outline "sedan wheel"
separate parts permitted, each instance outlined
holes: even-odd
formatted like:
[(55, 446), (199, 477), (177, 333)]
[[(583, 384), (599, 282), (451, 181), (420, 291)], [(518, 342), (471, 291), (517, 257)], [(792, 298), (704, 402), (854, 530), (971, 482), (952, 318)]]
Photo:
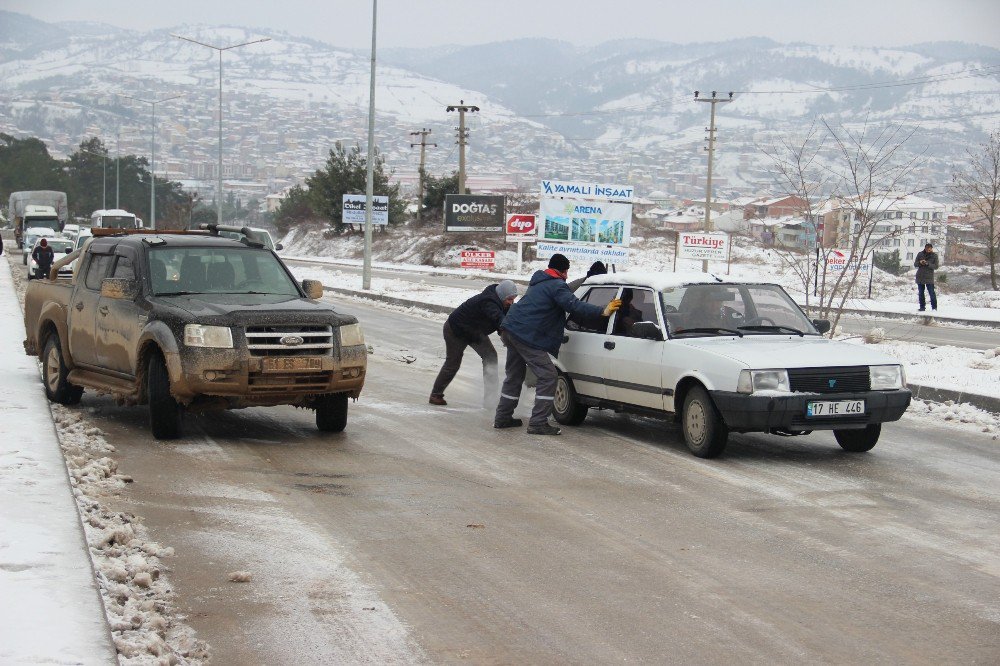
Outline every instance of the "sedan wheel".
[(706, 458), (712, 458), (721, 454), (726, 445), (728, 437), (728, 429), (707, 392), (700, 386), (691, 389), (687, 394), (684, 401), (681, 421), (683, 436), (688, 447), (695, 456)]
[(585, 420), (589, 408), (579, 402), (571, 380), (561, 372), (557, 377), (555, 392), (553, 402), (553, 415), (558, 422), (565, 425), (578, 425)]

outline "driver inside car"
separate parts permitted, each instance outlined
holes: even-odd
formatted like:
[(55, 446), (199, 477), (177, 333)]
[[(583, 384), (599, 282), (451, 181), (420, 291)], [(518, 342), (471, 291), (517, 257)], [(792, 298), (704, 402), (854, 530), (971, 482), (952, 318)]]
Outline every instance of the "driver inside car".
[(691, 295), (695, 297), (685, 317), (685, 329), (698, 328), (735, 328), (739, 316), (738, 312), (725, 304), (733, 301), (731, 293), (724, 289), (717, 287), (700, 287)]

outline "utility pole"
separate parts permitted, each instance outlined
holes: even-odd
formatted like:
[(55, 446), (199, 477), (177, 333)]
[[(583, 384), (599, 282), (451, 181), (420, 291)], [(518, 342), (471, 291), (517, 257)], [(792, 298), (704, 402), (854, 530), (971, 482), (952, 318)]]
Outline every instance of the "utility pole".
[(472, 105), (466, 105), (462, 99), (459, 105), (450, 105), (445, 108), (447, 112), (457, 111), (459, 114), (459, 125), (457, 131), (459, 150), (459, 179), (458, 184), (459, 194), (465, 194), (466, 190), (465, 183), (466, 179), (465, 160), (465, 148), (467, 144), (468, 132), (465, 125), (465, 113), (479, 112), (479, 107)]
[(427, 146), (437, 147), (437, 143), (426, 143), (427, 136), (431, 133), (430, 129), (423, 128), (419, 131), (410, 132), (411, 136), (420, 136), (420, 144), (411, 142), (411, 148), (420, 145), (419, 186), (419, 190), (417, 206), (417, 222), (421, 220), (422, 203), (424, 190), (425, 168), (425, 150)]
[(363, 263), (362, 290), (371, 290), (372, 256), (372, 214), (374, 191), (375, 130), (376, 54), (377, 14), (377, 0), (372, 0), (372, 42), (370, 60), (370, 91), (368, 117), (367, 154), (366, 177), (366, 200)]
[[(695, 102), (706, 102), (711, 104), (710, 127), (705, 129), (708, 133), (708, 167), (706, 185), (706, 200), (704, 224), (705, 233), (712, 231), (711, 213), (712, 193), (712, 176), (716, 127), (715, 129), (716, 104), (721, 103), (732, 102), (734, 92), (728, 92), (728, 98), (717, 98), (717, 91), (712, 91), (711, 98), (699, 98), (699, 91), (694, 91)], [(703, 260), (702, 265), (703, 272), (708, 272), (708, 260)]]

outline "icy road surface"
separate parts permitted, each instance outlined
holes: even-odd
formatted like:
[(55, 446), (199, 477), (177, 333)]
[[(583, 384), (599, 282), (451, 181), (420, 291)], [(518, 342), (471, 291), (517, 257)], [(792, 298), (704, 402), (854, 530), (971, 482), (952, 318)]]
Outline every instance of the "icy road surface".
[[(290, 408), (254, 409), (187, 418), (185, 439), (166, 444), (151, 439), (143, 408), (119, 408), (109, 399), (86, 393), (80, 408), (115, 448), (120, 471), (135, 479), (121, 495), (122, 510), (140, 515), (153, 538), (176, 551), (169, 564), (178, 606), (218, 663), (450, 663), (769, 662), (994, 663), (1000, 654), (1000, 452), (995, 422), (960, 423), (963, 413), (924, 407), (887, 428), (871, 454), (844, 454), (828, 432), (797, 438), (735, 434), (723, 458), (706, 462), (688, 454), (676, 426), (665, 421), (593, 412), (584, 425), (553, 438), (528, 437), (523, 430), (494, 431), (490, 414), (478, 408), (482, 377), (471, 352), (441, 409), (425, 402), (443, 354), (439, 321), (344, 301), (336, 307), (359, 315), (374, 350), (362, 399), (351, 405), (347, 432), (331, 436), (317, 433), (312, 412)], [(228, 575), (249, 571), (249, 583), (229, 582)]]

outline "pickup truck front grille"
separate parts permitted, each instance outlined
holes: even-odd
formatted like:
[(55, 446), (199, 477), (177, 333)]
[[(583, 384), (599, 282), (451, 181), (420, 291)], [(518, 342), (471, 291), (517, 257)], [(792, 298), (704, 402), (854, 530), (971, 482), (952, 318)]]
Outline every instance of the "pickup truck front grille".
[(870, 390), (870, 375), (868, 366), (848, 366), (844, 367), (788, 368), (788, 373), (791, 391), (796, 392), (819, 393), (837, 393), (866, 392)]
[[(328, 356), (334, 353), (338, 338), (332, 325), (291, 325), (247, 326), (246, 333), (249, 351), (252, 356)], [(302, 341), (296, 344), (297, 339)]]
[(332, 373), (326, 373), (300, 374), (293, 373), (275, 374), (250, 373), (248, 380), (248, 387), (251, 394), (256, 395), (295, 393), (321, 393), (327, 391), (332, 378)]

